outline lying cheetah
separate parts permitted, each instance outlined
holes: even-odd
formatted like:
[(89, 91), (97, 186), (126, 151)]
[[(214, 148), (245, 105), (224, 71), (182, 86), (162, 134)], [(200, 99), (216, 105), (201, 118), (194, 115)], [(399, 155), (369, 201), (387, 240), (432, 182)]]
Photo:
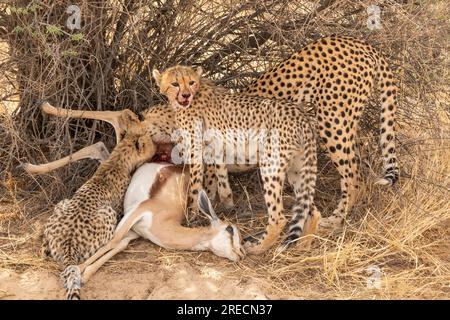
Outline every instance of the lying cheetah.
[[(316, 144), (314, 131), (297, 103), (264, 98), (243, 93), (231, 93), (226, 90), (216, 87), (209, 81), (201, 77), (201, 67), (196, 71), (190, 67), (178, 66), (168, 69), (161, 74), (155, 70), (154, 75), (162, 93), (168, 97), (169, 102), (176, 111), (176, 123), (178, 128), (188, 133), (184, 138), (190, 147), (185, 149), (190, 167), (190, 179), (189, 192), (190, 204), (196, 204), (198, 193), (202, 189), (203, 177), (203, 149), (198, 155), (195, 151), (202, 147), (203, 142), (195, 141), (198, 134), (194, 129), (196, 123), (202, 126), (202, 133), (210, 132), (214, 134), (210, 137), (215, 146), (233, 145), (235, 151), (240, 142), (248, 146), (253, 142), (262, 149), (252, 153), (246, 148), (247, 152), (237, 155), (245, 158), (244, 163), (255, 162), (259, 165), (265, 193), (265, 200), (268, 210), (269, 218), (265, 233), (255, 242), (246, 241), (245, 245), (248, 253), (259, 254), (269, 249), (278, 238), (285, 224), (285, 218), (282, 212), (283, 208), (282, 190), (286, 175), (294, 188), (296, 203), (293, 209), (293, 218), (289, 226), (289, 233), (284, 243), (285, 247), (302, 236), (305, 220), (316, 211), (313, 202), (316, 178)], [(212, 161), (215, 166), (219, 184), (229, 190), (228, 176), (224, 158), (217, 157)], [(237, 135), (230, 135), (230, 129), (253, 132), (257, 135), (244, 140)]]
[(131, 178), (132, 171), (137, 167), (155, 154), (155, 147), (151, 139), (143, 130), (140, 132), (132, 130), (127, 133), (114, 149), (108, 159), (101, 164), (95, 173), (74, 195), (71, 199), (64, 200), (57, 204), (51, 216), (45, 226), (43, 247), (44, 253), (63, 265), (65, 269), (61, 274), (67, 294), (67, 299), (80, 299), (81, 278), (80, 271), (76, 266), (92, 255), (101, 247), (112, 239), (123, 202), (123, 198)]

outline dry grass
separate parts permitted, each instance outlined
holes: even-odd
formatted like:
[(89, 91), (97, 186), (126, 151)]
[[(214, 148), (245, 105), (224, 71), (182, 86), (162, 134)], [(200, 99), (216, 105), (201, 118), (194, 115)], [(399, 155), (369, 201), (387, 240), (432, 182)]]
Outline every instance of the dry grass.
[[(272, 253), (267, 254), (262, 265), (256, 258), (254, 264), (243, 263), (240, 270), (247, 277), (252, 277), (263, 285), (269, 287), (269, 292), (278, 297), (330, 298), (339, 299), (369, 299), (373, 298), (392, 299), (426, 299), (449, 298), (450, 290), (450, 197), (450, 140), (448, 135), (441, 138), (431, 137), (423, 132), (419, 136), (415, 130), (410, 132), (416, 142), (418, 138), (423, 142), (408, 151), (419, 156), (413, 159), (408, 159), (406, 154), (403, 155), (403, 171), (411, 174), (403, 178), (401, 184), (393, 189), (384, 189), (373, 185), (377, 175), (371, 174), (366, 181), (360, 195), (361, 201), (351, 214), (343, 233), (331, 237), (327, 235), (318, 235), (315, 240), (311, 249), (306, 251), (299, 248), (285, 252), (277, 256)], [(369, 289), (366, 284), (373, 266), (381, 270), (380, 289)], [(241, 223), (247, 232), (254, 232), (254, 227), (245, 220)], [(322, 206), (322, 210), (329, 213), (325, 198), (317, 200)], [(448, 129), (450, 124), (448, 116), (444, 123)], [(259, 220), (256, 224), (262, 227), (263, 220)], [(252, 205), (261, 203), (261, 198)]]
[[(141, 12), (142, 1), (132, 1), (133, 5), (111, 7), (107, 1), (98, 1), (108, 8), (102, 21), (107, 31), (102, 39), (92, 20), (84, 37), (99, 41), (74, 43), (61, 36), (29, 39), (11, 31), (14, 24), (25, 23), (35, 26), (35, 21), (23, 16), (6, 19), (6, 34), (0, 36), (16, 50), (5, 55), (5, 47), (0, 47), (0, 70), (8, 76), (0, 84), (0, 104), (20, 96), (20, 109), (0, 116), (0, 268), (21, 271), (32, 269), (57, 271), (57, 265), (39, 258), (40, 228), (53, 204), (72, 193), (92, 174), (97, 164), (87, 161), (71, 165), (43, 177), (24, 176), (14, 168), (22, 158), (36, 162), (51, 161), (98, 139), (114, 145), (110, 127), (90, 121), (70, 121), (43, 118), (33, 104), (34, 99), (48, 98), (65, 107), (95, 109), (121, 109), (127, 106), (139, 111), (159, 100), (149, 72), (154, 65), (162, 67), (178, 62), (200, 63), (211, 76), (230, 88), (242, 87), (253, 77), (313, 39), (332, 33), (353, 35), (366, 38), (384, 53), (395, 67), (401, 89), (400, 109), (398, 113), (398, 149), (402, 172), (399, 184), (393, 189), (373, 186), (380, 172), (380, 156), (376, 145), (379, 108), (375, 101), (371, 102), (362, 123), (361, 138), (364, 183), (359, 202), (351, 214), (342, 234), (317, 236), (309, 251), (298, 247), (278, 255), (270, 252), (261, 258), (249, 258), (236, 265), (207, 254), (169, 251), (153, 246), (142, 249), (136, 244), (106, 266), (110, 272), (120, 272), (131, 266), (143, 268), (151, 255), (154, 264), (170, 268), (182, 262), (194, 266), (213, 265), (231, 279), (256, 282), (271, 298), (408, 299), (448, 299), (450, 295), (450, 95), (448, 50), (449, 10), (446, 1), (422, 1), (420, 5), (381, 0), (383, 15), (383, 31), (371, 32), (365, 27), (366, 17), (365, 9), (372, 1), (320, 1), (325, 7), (315, 8), (310, 1), (289, 1), (285, 7), (270, 2), (255, 13), (249, 2), (217, 1), (191, 1), (184, 12), (173, 11), (175, 16), (192, 18), (181, 21), (154, 14), (171, 8), (160, 8), (154, 12)], [(233, 175), (232, 185), (236, 195), (236, 208), (226, 216), (240, 225), (245, 233), (253, 233), (264, 225), (264, 209), (258, 173)], [(316, 202), (325, 217), (336, 205), (339, 196), (338, 177), (327, 157), (321, 157), (319, 182)], [(131, 15), (136, 12), (143, 13), (138, 20), (124, 21), (126, 28), (118, 40), (119, 56), (109, 51), (113, 32), (127, 12)], [(57, 46), (61, 51), (75, 49), (87, 54), (76, 57), (57, 56), (48, 57), (44, 48)], [(373, 267), (381, 271), (380, 289), (368, 289), (367, 282)], [(88, 88), (101, 77), (106, 79), (101, 88), (94, 92)], [(159, 32), (149, 31), (143, 21), (151, 21), (160, 25)], [(111, 56), (113, 71), (105, 75), (102, 71), (109, 62)], [(286, 204), (292, 203), (291, 191), (285, 191)], [(184, 44), (182, 56), (176, 54), (180, 43)], [(49, 13), (49, 22), (62, 23)], [(64, 7), (52, 6), (53, 13)], [(97, 9), (87, 6), (89, 14)], [(75, 75), (80, 82), (69, 81)], [(23, 67), (34, 64), (34, 70)], [(32, 40), (25, 47), (24, 39)], [(144, 28), (150, 33), (143, 37)], [(199, 43), (202, 50), (194, 50)]]

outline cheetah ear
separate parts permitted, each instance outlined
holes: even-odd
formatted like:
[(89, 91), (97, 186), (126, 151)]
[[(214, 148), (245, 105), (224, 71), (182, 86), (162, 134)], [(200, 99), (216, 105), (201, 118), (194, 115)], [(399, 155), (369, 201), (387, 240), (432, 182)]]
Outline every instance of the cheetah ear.
[(157, 85), (160, 87), (161, 82), (161, 78), (162, 78), (161, 74), (157, 69), (153, 69), (152, 73), (153, 77), (155, 80)]
[(203, 73), (203, 70), (201, 66), (199, 66), (196, 68), (196, 72), (199, 77), (201, 77)]
[[(154, 143), (144, 135), (142, 135), (136, 140), (135, 145), (138, 152), (139, 153), (141, 154), (145, 152), (145, 149), (149, 147), (147, 144), (149, 143), (152, 144)], [(156, 148), (153, 144), (153, 148), (156, 153)], [(154, 153), (152, 156), (153, 157)]]
[(135, 147), (139, 154), (140, 153), (143, 151), (144, 145), (143, 140), (140, 138), (138, 138), (135, 142)]

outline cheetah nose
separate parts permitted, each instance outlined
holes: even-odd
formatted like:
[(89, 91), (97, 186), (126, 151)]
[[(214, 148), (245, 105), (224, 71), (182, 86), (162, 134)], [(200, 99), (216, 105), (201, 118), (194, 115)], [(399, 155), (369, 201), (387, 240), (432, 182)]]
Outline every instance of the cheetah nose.
[(182, 94), (182, 97), (186, 99), (187, 99), (192, 95), (189, 93), (184, 93), (186, 94)]

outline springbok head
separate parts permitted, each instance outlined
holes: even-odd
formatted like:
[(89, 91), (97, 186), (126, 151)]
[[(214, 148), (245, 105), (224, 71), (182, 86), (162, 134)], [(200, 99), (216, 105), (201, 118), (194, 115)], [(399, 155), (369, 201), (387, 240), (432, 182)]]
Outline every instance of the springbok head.
[(223, 257), (235, 262), (245, 257), (245, 251), (242, 244), (242, 238), (239, 230), (235, 225), (223, 221), (218, 218), (205, 191), (201, 189), (198, 199), (198, 207), (210, 220), (213, 235), (208, 244), (208, 249), (218, 256)]

